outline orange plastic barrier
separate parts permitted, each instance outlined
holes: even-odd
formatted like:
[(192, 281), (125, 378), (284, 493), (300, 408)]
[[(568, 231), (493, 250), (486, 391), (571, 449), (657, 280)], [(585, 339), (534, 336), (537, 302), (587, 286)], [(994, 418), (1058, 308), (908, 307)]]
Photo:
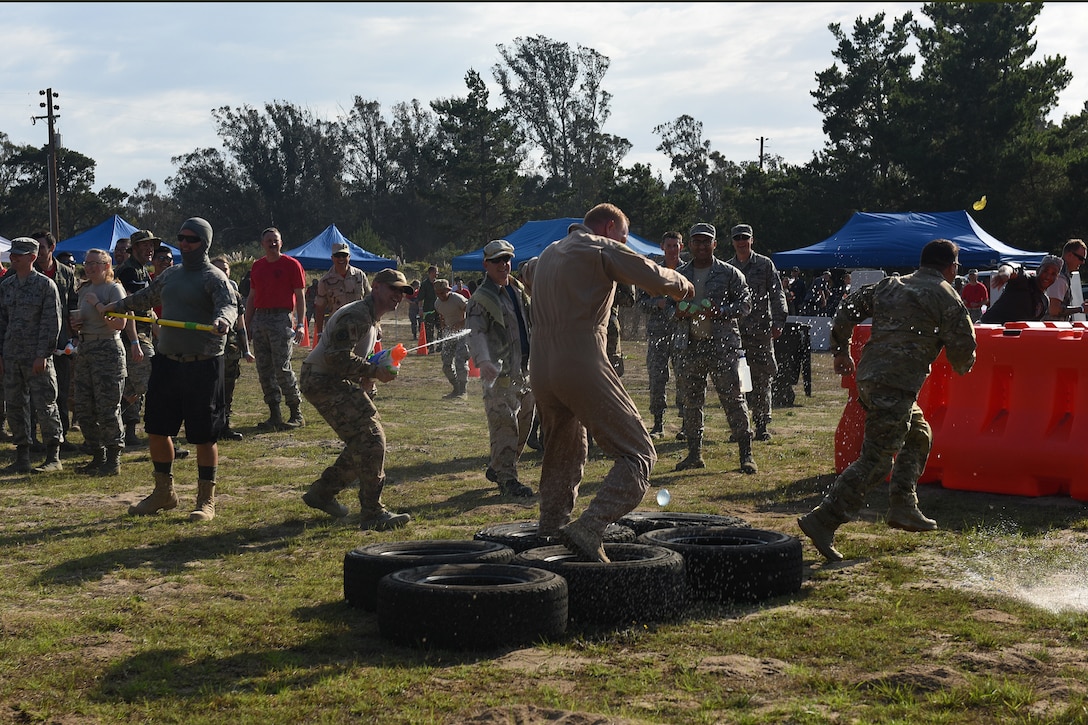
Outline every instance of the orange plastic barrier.
[(473, 357), (470, 354), (468, 363), (469, 361), (468, 378), (480, 378), (480, 372), (477, 366), (475, 365)]
[[(945, 488), (1028, 496), (1068, 495), (1078, 500), (1088, 500), (1088, 470), (1083, 466), (1080, 444), (1088, 434), (1088, 326), (1082, 322), (1020, 322), (1003, 325), (975, 325), (978, 347), (975, 366), (966, 376), (957, 376), (941, 353), (919, 395), (919, 403), (933, 430), (933, 447), (920, 483), (940, 482)], [(839, 473), (860, 454), (865, 414), (857, 400), (856, 383), (852, 377), (842, 380), (849, 397), (835, 435), (835, 468)], [(850, 350), (856, 362), (871, 330), (869, 325), (856, 326)]]

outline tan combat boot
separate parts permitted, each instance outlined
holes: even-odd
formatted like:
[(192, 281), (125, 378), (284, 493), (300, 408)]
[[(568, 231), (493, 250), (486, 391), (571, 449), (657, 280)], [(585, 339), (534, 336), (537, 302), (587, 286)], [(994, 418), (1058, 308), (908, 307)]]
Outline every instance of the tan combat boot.
[(936, 521), (925, 516), (918, 508), (916, 496), (903, 497), (892, 496), (886, 520), (889, 527), (911, 532), (921, 532), (937, 530), (938, 526)]
[(385, 478), (375, 483), (360, 485), (359, 498), (361, 506), (360, 529), (365, 530), (385, 531), (405, 526), (410, 520), (410, 515), (401, 513), (394, 513), (385, 508), (381, 501), (381, 494), (384, 487)]
[(178, 498), (173, 487), (173, 474), (154, 472), (155, 487), (152, 493), (138, 503), (129, 507), (129, 515), (150, 515), (162, 510), (172, 510), (178, 506)]
[(215, 483), (212, 481), (202, 480), (198, 480), (198, 491), (195, 509), (189, 514), (189, 520), (193, 522), (209, 521), (215, 518)]
[(810, 539), (817, 550), (830, 562), (842, 561), (844, 557), (833, 545), (833, 541), (836, 530), (844, 522), (822, 503), (807, 514), (797, 519), (797, 523), (802, 532)]

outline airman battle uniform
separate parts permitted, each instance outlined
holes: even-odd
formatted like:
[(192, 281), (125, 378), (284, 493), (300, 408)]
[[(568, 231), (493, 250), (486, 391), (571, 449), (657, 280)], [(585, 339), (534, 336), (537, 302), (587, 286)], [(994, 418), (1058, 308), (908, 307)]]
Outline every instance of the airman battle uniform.
[(749, 462), (751, 469), (744, 467), (745, 472), (756, 472), (751, 457), (752, 435), (747, 404), (741, 389), (739, 373), (739, 351), (742, 345), (737, 321), (751, 312), (751, 292), (742, 273), (734, 267), (714, 257), (710, 267), (696, 270), (691, 260), (683, 264), (676, 270), (695, 285), (697, 302), (707, 301), (719, 314), (710, 316), (678, 319), (674, 339), (678, 383), (684, 406), (684, 426), (689, 454), (677, 469), (703, 467), (701, 453), (705, 414), (704, 409), (708, 376), (713, 384), (726, 415), (730, 429), (739, 446), (742, 466)]
[[(59, 294), (53, 281), (32, 267), (28, 276), (21, 281), (13, 269), (8, 271), (0, 284), (0, 339), (2, 346), (3, 380), (8, 419), (16, 449), (16, 460), (7, 468), (8, 472), (30, 473), (30, 408), (32, 404), (47, 450), (46, 463), (39, 468), (47, 471), (62, 470), (58, 455), (64, 434), (56, 401), (58, 392), (53, 356), (61, 326), (61, 312)], [(12, 240), (12, 253), (24, 248), (23, 254), (38, 252), (38, 242), (29, 238), (21, 237)], [(44, 373), (34, 374), (35, 359), (44, 359)]]
[(752, 251), (748, 260), (742, 263), (735, 255), (727, 262), (741, 271), (750, 290), (752, 299), (752, 312), (739, 320), (739, 329), (747, 363), (751, 371), (752, 389), (747, 396), (756, 440), (770, 440), (770, 435), (767, 430), (772, 418), (772, 382), (778, 370), (771, 327), (784, 329), (788, 312), (788, 307), (778, 271), (770, 258)]

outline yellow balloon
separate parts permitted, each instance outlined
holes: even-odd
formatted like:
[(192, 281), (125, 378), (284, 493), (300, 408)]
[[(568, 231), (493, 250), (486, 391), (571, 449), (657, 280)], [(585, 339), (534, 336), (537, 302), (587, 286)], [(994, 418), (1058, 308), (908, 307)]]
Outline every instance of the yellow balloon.
[(981, 211), (986, 207), (987, 199), (985, 195), (983, 195), (980, 200), (976, 201), (973, 205), (973, 209), (977, 211)]

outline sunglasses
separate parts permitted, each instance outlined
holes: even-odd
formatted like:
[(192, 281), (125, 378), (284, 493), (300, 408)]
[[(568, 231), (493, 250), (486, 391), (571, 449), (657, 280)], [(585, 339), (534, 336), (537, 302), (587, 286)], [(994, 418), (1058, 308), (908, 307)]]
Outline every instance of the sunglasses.
[(732, 239), (734, 241), (750, 241), (751, 238), (747, 236), (741, 235), (737, 235), (739, 236), (733, 236)]
[(1084, 255), (1074, 253), (1074, 256), (1082, 263), (1084, 263), (1088, 258)]
[(346, 258), (350, 257), (350, 254), (345, 252), (340, 252), (342, 253), (337, 253), (333, 254), (333, 257), (338, 258)]
[(203, 242), (202, 238), (198, 236), (194, 235), (182, 234), (177, 234), (177, 242), (185, 242), (193, 244), (199, 244)]

